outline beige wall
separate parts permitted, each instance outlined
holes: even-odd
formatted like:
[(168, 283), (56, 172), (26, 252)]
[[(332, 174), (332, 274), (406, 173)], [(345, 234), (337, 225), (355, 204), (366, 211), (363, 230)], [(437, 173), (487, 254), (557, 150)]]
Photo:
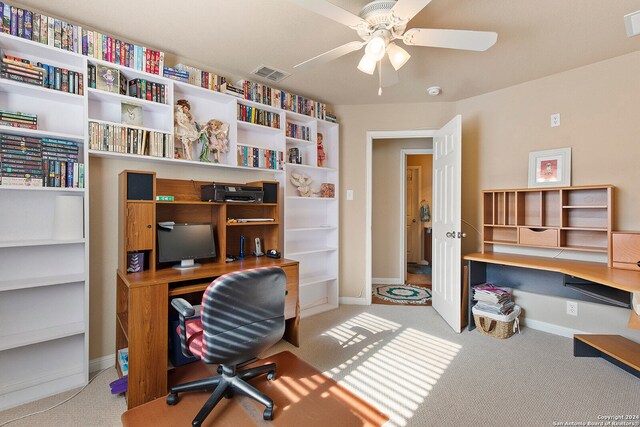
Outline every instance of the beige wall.
[(401, 207), (404, 202), (404, 194), (400, 193), (402, 174), (401, 169), (401, 149), (432, 148), (432, 138), (420, 138), (416, 139), (379, 139), (373, 141), (372, 158), (372, 278), (401, 280), (402, 276), (401, 266), (399, 262), (401, 253), (399, 231), (404, 230), (403, 225), (404, 221), (401, 217)]
[(115, 281), (117, 265), (118, 195), (118, 174), (125, 169), (136, 170), (155, 171), (158, 178), (187, 179), (241, 183), (243, 182), (274, 179), (274, 173), (253, 172), (249, 173), (239, 170), (221, 170), (203, 167), (183, 166), (171, 164), (151, 163), (138, 164), (135, 160), (116, 160), (91, 157), (89, 191), (90, 199), (90, 322), (89, 355), (91, 359), (115, 353), (115, 298), (116, 288)]
[[(480, 189), (527, 187), (528, 152), (561, 147), (572, 147), (572, 185), (611, 184), (616, 185), (614, 225), (616, 229), (640, 230), (640, 198), (637, 194), (637, 184), (640, 180), (640, 169), (637, 165), (640, 149), (637, 139), (640, 134), (640, 79), (636, 78), (640, 65), (640, 51), (455, 103), (363, 106), (336, 106), (341, 125), (341, 189), (355, 189), (355, 201), (344, 201), (341, 216), (341, 297), (361, 297), (364, 287), (365, 203), (364, 196), (366, 173), (364, 156), (367, 130), (437, 129), (458, 113), (463, 116), (463, 194), (462, 207), (463, 229), (468, 237), (463, 242), (463, 254), (480, 249)], [(630, 311), (581, 302), (578, 320), (565, 315), (563, 300), (519, 292), (518, 300), (531, 315), (528, 319), (591, 332), (613, 332), (636, 338), (640, 333), (626, 329), (626, 319)], [(561, 127), (551, 128), (549, 115), (561, 112)]]

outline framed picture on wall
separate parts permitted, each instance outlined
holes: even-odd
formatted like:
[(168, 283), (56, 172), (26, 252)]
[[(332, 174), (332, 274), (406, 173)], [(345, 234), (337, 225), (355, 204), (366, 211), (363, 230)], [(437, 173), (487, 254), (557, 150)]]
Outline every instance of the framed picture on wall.
[(528, 185), (529, 188), (546, 187), (559, 187), (571, 185), (571, 147), (541, 151), (531, 152), (529, 154)]

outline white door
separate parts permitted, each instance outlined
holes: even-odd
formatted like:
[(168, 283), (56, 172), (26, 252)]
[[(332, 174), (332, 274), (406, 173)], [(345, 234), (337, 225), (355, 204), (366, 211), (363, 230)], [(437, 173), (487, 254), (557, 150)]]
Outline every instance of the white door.
[(433, 262), (432, 281), (433, 307), (456, 332), (461, 332), (461, 176), (461, 116), (458, 115), (437, 132), (434, 138), (433, 159)]
[(420, 166), (407, 166), (405, 173), (406, 179), (405, 186), (406, 190), (405, 201), (406, 250), (406, 262), (411, 263), (418, 263), (420, 256), (420, 228), (419, 217), (420, 179)]

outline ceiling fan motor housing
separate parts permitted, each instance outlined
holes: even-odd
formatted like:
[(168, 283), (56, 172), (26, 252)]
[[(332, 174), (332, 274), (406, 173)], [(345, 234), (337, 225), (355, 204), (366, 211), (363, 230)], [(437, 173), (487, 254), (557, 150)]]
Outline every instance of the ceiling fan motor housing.
[(374, 0), (363, 7), (358, 16), (370, 24), (368, 28), (357, 28), (358, 35), (366, 40), (370, 36), (377, 30), (384, 28), (396, 34), (402, 34), (406, 28), (406, 22), (393, 17), (391, 10), (396, 5), (396, 0)]

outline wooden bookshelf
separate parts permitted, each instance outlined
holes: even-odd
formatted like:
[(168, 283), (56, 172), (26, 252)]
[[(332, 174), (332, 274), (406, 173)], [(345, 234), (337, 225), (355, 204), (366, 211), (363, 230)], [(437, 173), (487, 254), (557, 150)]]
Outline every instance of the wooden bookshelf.
[(483, 252), (492, 252), (494, 245), (509, 245), (559, 249), (608, 254), (613, 218), (613, 185), (575, 187), (487, 190), (482, 192), (483, 232)]

